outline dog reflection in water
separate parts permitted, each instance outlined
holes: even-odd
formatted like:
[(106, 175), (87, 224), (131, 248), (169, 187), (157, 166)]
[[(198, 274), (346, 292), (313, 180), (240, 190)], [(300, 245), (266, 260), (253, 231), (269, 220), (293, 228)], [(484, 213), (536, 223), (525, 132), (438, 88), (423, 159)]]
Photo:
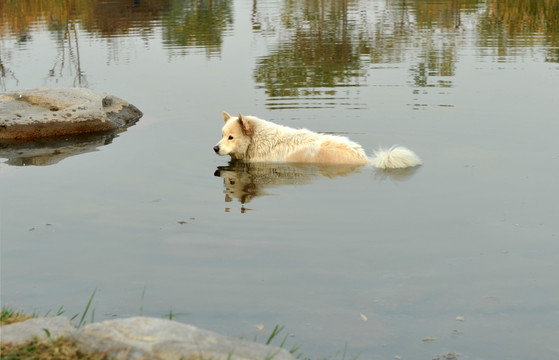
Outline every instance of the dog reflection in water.
[[(246, 162), (238, 160), (231, 160), (227, 166), (219, 166), (213, 175), (218, 177), (222, 177), (224, 184), (225, 202), (231, 202), (235, 199), (242, 203), (241, 212), (248, 210), (244, 205), (249, 203), (253, 199), (259, 196), (268, 195), (272, 195), (267, 190), (283, 185), (298, 185), (309, 184), (315, 179), (322, 177), (330, 178), (349, 175), (360, 170), (364, 166), (360, 165), (336, 165), (306, 164), (270, 163), (264, 163)], [(229, 211), (228, 207), (225, 211)]]
[[(230, 203), (235, 199), (241, 203), (241, 213), (251, 209), (245, 207), (251, 200), (259, 196), (272, 195), (268, 190), (285, 185), (300, 185), (309, 184), (320, 177), (332, 178), (344, 176), (359, 172), (364, 166), (360, 165), (333, 165), (311, 164), (265, 163), (246, 162), (241, 160), (232, 160), (225, 166), (218, 166), (213, 175), (223, 178), (225, 198), (225, 202)], [(390, 180), (395, 181), (403, 181), (409, 178), (417, 171), (417, 167), (401, 169), (387, 169), (375, 172), (374, 178), (378, 181)], [(226, 208), (227, 213), (231, 208)]]

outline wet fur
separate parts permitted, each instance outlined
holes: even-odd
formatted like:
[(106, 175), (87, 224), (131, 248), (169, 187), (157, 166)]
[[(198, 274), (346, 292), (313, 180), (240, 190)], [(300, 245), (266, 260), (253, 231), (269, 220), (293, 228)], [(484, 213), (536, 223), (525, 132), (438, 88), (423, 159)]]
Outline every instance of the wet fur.
[(214, 151), (221, 156), (230, 155), (232, 159), (256, 162), (279, 162), (364, 165), (369, 163), (378, 168), (405, 168), (420, 165), (421, 161), (414, 153), (404, 147), (394, 147), (387, 150), (381, 150), (375, 153), (375, 158), (370, 159), (361, 146), (345, 137), (318, 133), (305, 129), (296, 129), (280, 125), (251, 116), (244, 116), (240, 114), (236, 117), (231, 116), (227, 112), (223, 112), (224, 125), (222, 131), (223, 138), (214, 146)]

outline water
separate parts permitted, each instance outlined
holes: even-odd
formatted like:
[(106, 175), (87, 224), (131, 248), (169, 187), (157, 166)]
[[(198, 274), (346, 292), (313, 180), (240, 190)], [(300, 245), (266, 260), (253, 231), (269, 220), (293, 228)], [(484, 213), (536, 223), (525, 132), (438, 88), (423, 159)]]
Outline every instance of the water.
[[(231, 335), (264, 340), (276, 324), (285, 325), (289, 344), (302, 344), (301, 351), (310, 358), (342, 358), (343, 350), (362, 359), (425, 359), (454, 350), (463, 359), (550, 359), (559, 358), (559, 243), (557, 196), (559, 173), (558, 113), (559, 67), (559, 21), (556, 1), (245, 1), (147, 1), (61, 2), (53, 7), (40, 0), (2, 5), (0, 35), (1, 90), (43, 87), (86, 87), (120, 96), (142, 109), (145, 117), (123, 133), (66, 143), (0, 147), (1, 302), (41, 314), (63, 307), (68, 316), (82, 311), (95, 288), (94, 321), (133, 315), (164, 316), (172, 311), (177, 320)], [(425, 165), (410, 172), (384, 173), (368, 169), (232, 165), (211, 150), (220, 137), (222, 111), (254, 115), (286, 125), (346, 135), (371, 151), (381, 145), (402, 144), (418, 152)]]

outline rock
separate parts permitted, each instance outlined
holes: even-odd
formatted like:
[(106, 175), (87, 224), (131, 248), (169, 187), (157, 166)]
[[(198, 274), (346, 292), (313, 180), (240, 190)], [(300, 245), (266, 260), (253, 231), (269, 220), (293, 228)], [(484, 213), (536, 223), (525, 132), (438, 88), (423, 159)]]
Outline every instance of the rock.
[(30, 139), (63, 135), (112, 131), (133, 124), (142, 116), (142, 112), (134, 106), (117, 97), (82, 88), (71, 88), (69, 89), (36, 89), (17, 92), (0, 93), (0, 140), (7, 139)]
[[(69, 319), (63, 316), (56, 316), (58, 317), (35, 318), (27, 320), (23, 322), (16, 323), (0, 327), (0, 335), (1, 343), (4, 344), (10, 343), (15, 345), (31, 341), (35, 338), (44, 339), (50, 336), (53, 339), (64, 336), (64, 337), (68, 336), (76, 330), (76, 327), (71, 323)], [(48, 330), (48, 335), (46, 330)]]
[(459, 354), (455, 352), (448, 352), (448, 353), (437, 355), (436, 356), (431, 359), (433, 360), (457, 360), (460, 355), (461, 354)]
[(188, 325), (168, 320), (144, 317), (129, 318), (113, 320), (87, 325), (74, 333), (72, 337), (76, 342), (81, 351), (88, 353), (103, 353), (116, 360), (165, 359), (183, 359), (196, 360), (200, 359), (261, 360), (267, 359), (282, 360), (295, 360), (290, 353), (283, 349), (229, 337)]
[(296, 360), (289, 352), (280, 348), (225, 336), (206, 330), (173, 321), (155, 318), (139, 317), (111, 320), (87, 325), (82, 328), (76, 328), (67, 317), (59, 316), (48, 318), (36, 318), (0, 327), (0, 336), (2, 344), (11, 344), (16, 345), (31, 341), (35, 338), (44, 339), (48, 337), (55, 339), (62, 337), (68, 338), (74, 341), (80, 352), (92, 354), (105, 354), (109, 359), (122, 360), (170, 360), (177, 359), (200, 360), (204, 359), (221, 360), (263, 360), (267, 359), (280, 360)]

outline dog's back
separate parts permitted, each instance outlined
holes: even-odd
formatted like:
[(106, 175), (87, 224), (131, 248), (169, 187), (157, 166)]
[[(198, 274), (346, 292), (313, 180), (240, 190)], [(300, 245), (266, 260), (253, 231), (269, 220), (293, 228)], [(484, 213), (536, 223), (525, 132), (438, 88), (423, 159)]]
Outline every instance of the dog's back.
[(264, 161), (331, 164), (367, 164), (369, 160), (361, 146), (345, 137), (318, 133), (305, 129), (295, 129), (252, 117), (243, 117), (254, 122), (254, 133), (247, 154), (247, 160), (254, 161)]

